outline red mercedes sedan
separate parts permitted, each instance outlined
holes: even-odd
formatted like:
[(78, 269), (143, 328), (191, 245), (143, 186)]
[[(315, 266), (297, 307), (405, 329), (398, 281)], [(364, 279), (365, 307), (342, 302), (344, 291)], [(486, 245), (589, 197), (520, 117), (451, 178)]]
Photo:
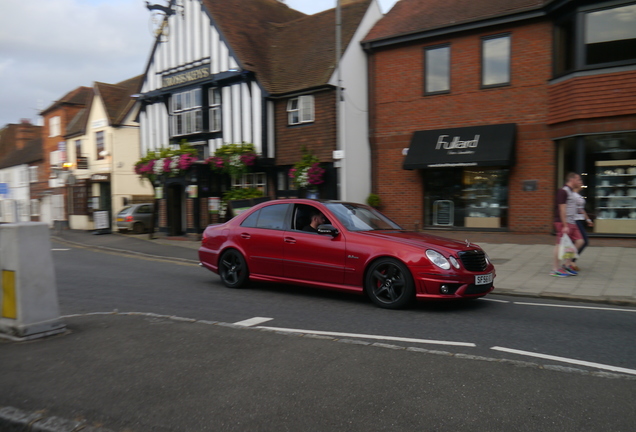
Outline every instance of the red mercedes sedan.
[(495, 269), (485, 252), (477, 245), (423, 233), (406, 231), (374, 208), (357, 203), (300, 199), (271, 200), (260, 204), (223, 224), (211, 225), (205, 229), (199, 253), (200, 265), (220, 275), (222, 281), (227, 287), (239, 288), (251, 281), (274, 282), (308, 286), (366, 294), (375, 304), (383, 308), (396, 309), (405, 307), (417, 299), (450, 299), (477, 298), (492, 292)]

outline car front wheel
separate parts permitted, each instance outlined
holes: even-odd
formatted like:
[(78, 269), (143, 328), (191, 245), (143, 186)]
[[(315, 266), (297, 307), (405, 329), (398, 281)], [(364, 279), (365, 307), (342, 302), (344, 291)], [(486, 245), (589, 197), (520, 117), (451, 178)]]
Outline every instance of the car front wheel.
[(415, 297), (414, 283), (411, 275), (407, 267), (401, 262), (391, 258), (383, 258), (373, 263), (367, 273), (365, 283), (365, 288), (368, 295), (375, 304), (383, 308), (392, 309), (398, 309), (403, 308), (412, 303)]
[(249, 274), (246, 262), (241, 253), (236, 250), (232, 249), (223, 253), (220, 259), (219, 266), (219, 274), (224, 284), (230, 288), (239, 288), (245, 286), (247, 282)]

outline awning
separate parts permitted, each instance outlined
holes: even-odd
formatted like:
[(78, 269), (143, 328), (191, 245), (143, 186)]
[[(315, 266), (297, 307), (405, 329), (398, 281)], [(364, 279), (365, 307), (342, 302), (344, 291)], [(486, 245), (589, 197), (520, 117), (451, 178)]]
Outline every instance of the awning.
[(505, 124), (419, 131), (413, 133), (410, 146), (404, 161), (403, 168), (408, 170), (434, 168), (459, 167), (510, 166), (514, 164), (514, 155), (516, 124)]

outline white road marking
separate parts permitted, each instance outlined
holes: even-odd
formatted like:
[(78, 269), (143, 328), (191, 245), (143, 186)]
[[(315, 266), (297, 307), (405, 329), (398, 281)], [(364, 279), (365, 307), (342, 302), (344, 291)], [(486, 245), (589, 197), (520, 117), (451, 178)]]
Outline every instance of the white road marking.
[(66, 248), (62, 249), (64, 248), (52, 248), (51, 251), (68, 251), (71, 249)]
[(561, 357), (524, 351), (513, 349), (495, 346), (490, 349), (509, 353), (522, 355), (556, 361), (590, 367), (595, 368), (636, 375), (636, 370), (618, 367), (596, 363)]
[(626, 309), (616, 308), (602, 307), (582, 306), (570, 305), (548, 304), (539, 303), (519, 302), (514, 302), (514, 304), (536, 306), (553, 307), (568, 308), (585, 309), (600, 310), (611, 311), (632, 312), (636, 312), (636, 309)]
[(477, 300), (482, 300), (494, 302), (506, 303), (510, 303), (510, 301), (508, 301), (496, 299), (482, 297)]
[(301, 333), (321, 335), (340, 337), (348, 337), (366, 339), (382, 340), (406, 342), (428, 344), (447, 345), (458, 346), (477, 347), (474, 343), (459, 342), (432, 340), (408, 338), (364, 334), (346, 333), (322, 331), (295, 329), (260, 326), (258, 328), (291, 333)]
[(237, 325), (241, 326), (250, 327), (269, 321), (273, 320), (273, 318), (261, 317), (255, 317), (253, 318), (241, 321), (234, 323), (234, 325)]

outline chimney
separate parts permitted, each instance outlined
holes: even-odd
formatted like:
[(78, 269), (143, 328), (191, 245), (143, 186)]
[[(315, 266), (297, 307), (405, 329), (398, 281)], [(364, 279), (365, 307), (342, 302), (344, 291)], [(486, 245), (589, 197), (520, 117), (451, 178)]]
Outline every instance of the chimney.
[(36, 128), (31, 124), (29, 119), (22, 119), (21, 122), (17, 127), (15, 143), (16, 147), (16, 151), (22, 149), (27, 142), (35, 138), (36, 138)]

